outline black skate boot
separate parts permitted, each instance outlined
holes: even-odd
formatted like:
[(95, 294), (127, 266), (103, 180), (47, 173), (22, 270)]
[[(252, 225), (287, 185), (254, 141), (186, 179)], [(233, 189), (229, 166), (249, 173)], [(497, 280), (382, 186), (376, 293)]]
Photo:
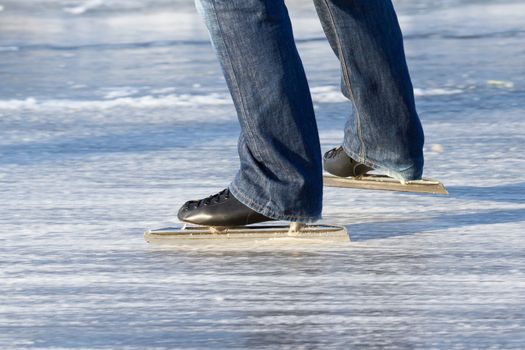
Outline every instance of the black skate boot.
[(358, 162), (349, 157), (344, 151), (342, 147), (338, 147), (327, 151), (324, 155), (323, 160), (324, 168), (327, 172), (333, 175), (340, 177), (356, 177), (361, 176), (374, 169), (369, 167), (364, 164)]
[(183, 222), (204, 226), (225, 227), (242, 226), (267, 221), (273, 221), (275, 220), (258, 213), (247, 207), (236, 199), (230, 192), (228, 188), (216, 194), (200, 200), (186, 202), (180, 209), (178, 213), (178, 219)]

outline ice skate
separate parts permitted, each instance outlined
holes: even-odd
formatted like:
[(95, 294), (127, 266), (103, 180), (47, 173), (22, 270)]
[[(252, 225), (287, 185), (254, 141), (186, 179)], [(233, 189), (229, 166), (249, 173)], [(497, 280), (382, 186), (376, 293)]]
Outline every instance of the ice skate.
[(180, 209), (178, 213), (178, 219), (186, 225), (179, 227), (170, 227), (145, 231), (145, 240), (152, 243), (160, 243), (179, 242), (184, 240), (223, 239), (263, 239), (285, 237), (349, 240), (345, 227), (339, 226), (316, 224), (310, 225), (296, 222), (288, 223), (277, 222), (273, 219), (265, 216), (249, 208), (236, 199), (226, 188), (225, 190), (203, 199), (188, 201)]
[(329, 173), (323, 176), (324, 186), (329, 187), (352, 188), (374, 190), (382, 190), (404, 192), (422, 193), (446, 195), (448, 192), (442, 183), (437, 180), (426, 178), (402, 182), (399, 180), (383, 175), (367, 174), (375, 169), (354, 160), (345, 153), (342, 147), (337, 147), (326, 152), (323, 158), (324, 170)]
[(181, 222), (204, 226), (221, 227), (228, 227), (243, 226), (268, 221), (274, 221), (273, 219), (265, 216), (249, 208), (240, 202), (230, 193), (229, 189), (224, 189), (223, 191), (203, 199), (197, 200), (192, 200), (185, 203), (180, 209), (178, 213), (178, 218)]
[(341, 146), (332, 149), (328, 151), (324, 154), (323, 161), (324, 169), (329, 173), (335, 176), (340, 177), (358, 177), (364, 175), (373, 169), (365, 165), (354, 160), (346, 154)]

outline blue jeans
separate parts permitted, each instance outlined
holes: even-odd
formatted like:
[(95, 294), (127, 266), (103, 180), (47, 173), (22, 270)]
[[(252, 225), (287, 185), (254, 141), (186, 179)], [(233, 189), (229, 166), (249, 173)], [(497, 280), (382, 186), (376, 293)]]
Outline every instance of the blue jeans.
[[(312, 222), (320, 218), (322, 210), (322, 167), (319, 137), (310, 93), (302, 64), (295, 45), (290, 21), (284, 0), (196, 0), (197, 9), (204, 19), (234, 102), (241, 128), (238, 148), (241, 168), (228, 189), (241, 202), (256, 211), (274, 219), (291, 221)], [(417, 179), (422, 176), (424, 135), (415, 107), (413, 89), (405, 58), (402, 35), (391, 0), (313, 0), (327, 38), (341, 64), (342, 74), (341, 85), (343, 95), (353, 102), (355, 112), (350, 117), (345, 127), (345, 135), (342, 144), (346, 153), (354, 159), (401, 180)]]

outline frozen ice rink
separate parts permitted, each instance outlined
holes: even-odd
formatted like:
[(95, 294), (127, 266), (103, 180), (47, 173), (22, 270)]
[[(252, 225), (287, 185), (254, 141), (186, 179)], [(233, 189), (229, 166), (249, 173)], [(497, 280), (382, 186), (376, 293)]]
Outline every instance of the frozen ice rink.
[[(142, 234), (145, 229), (176, 224), (176, 211), (184, 201), (209, 195), (227, 187), (238, 167), (236, 144), (239, 129), (229, 95), (203, 26), (190, 1), (165, 0), (0, 0), (0, 349), (187, 349), (210, 348), (302, 349), (353, 348), (525, 349), (525, 5), (522, 1), (396, 0), (419, 110), (426, 133), (426, 176), (442, 180), (450, 191), (449, 197), (335, 189), (324, 190), (324, 222), (346, 225), (353, 243), (339, 244), (286, 240), (223, 246), (169, 248), (145, 244)], [(345, 119), (351, 113), (351, 105), (339, 95), (339, 66), (325, 39), (310, 1), (288, 1), (298, 46), (306, 69), (316, 109), (323, 151), (339, 144)]]

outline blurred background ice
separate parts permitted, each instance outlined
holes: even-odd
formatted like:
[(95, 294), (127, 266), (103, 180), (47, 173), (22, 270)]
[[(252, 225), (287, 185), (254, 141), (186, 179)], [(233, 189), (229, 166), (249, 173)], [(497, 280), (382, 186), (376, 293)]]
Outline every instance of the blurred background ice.
[[(175, 212), (185, 200), (209, 195), (227, 186), (237, 168), (236, 143), (238, 127), (231, 101), (204, 28), (190, 1), (165, 0), (0, 0), (0, 348), (9, 349), (327, 348), (523, 348), (525, 341), (525, 161), (525, 3), (511, 0), (396, 0), (419, 110), (426, 133), (426, 176), (440, 179), (449, 187), (450, 197), (440, 197), (348, 190), (325, 189), (324, 221), (346, 225), (354, 243), (347, 245), (258, 242), (237, 247), (171, 248), (148, 246), (142, 239), (143, 229), (176, 223)], [(311, 1), (287, 1), (314, 100), (323, 150), (338, 144), (351, 106), (338, 94), (339, 66), (324, 38)]]

